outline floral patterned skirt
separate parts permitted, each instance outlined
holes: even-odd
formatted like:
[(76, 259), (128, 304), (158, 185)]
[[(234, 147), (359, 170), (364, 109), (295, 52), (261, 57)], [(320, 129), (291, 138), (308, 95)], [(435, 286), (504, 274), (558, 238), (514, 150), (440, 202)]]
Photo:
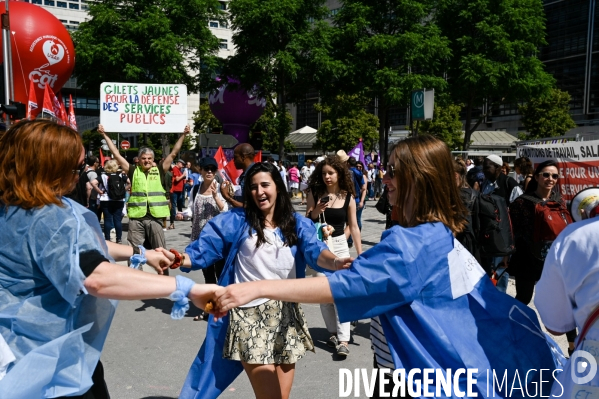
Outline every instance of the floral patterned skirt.
[(293, 364), (303, 357), (307, 350), (314, 351), (313, 341), (309, 333), (304, 313), (299, 304), (274, 300), (270, 300), (258, 306), (246, 308), (236, 308), (230, 311), (230, 319), (222, 357), (230, 360), (243, 361), (249, 364)]

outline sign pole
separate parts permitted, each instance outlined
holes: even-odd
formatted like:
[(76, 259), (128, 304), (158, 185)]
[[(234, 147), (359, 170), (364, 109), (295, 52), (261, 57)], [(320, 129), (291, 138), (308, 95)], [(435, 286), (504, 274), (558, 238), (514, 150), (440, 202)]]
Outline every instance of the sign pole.
[[(9, 55), (10, 37), (9, 38), (10, 33), (8, 9), (8, 0), (6, 0), (6, 10), (5, 14), (2, 14), (2, 39), (3, 49), (4, 69), (5, 91), (4, 93), (5, 97), (5, 103), (6, 105), (10, 104), (11, 83), (10, 74), (10, 68), (9, 66), (12, 62)], [(5, 120), (7, 131), (10, 125), (10, 116), (7, 114), (5, 114), (6, 119)]]

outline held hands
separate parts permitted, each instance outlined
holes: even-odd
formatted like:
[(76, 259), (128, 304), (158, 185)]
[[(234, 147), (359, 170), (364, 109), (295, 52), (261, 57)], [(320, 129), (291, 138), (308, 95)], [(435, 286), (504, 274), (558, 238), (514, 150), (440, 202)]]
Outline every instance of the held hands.
[(184, 137), (185, 136), (189, 134), (191, 132), (189, 124), (188, 126), (187, 124), (183, 132)]
[(259, 295), (252, 283), (242, 283), (240, 284), (232, 284), (225, 287), (220, 287), (215, 291), (216, 299), (216, 310), (214, 314), (215, 318), (223, 317), (230, 310), (245, 304), (259, 297)]
[(214, 284), (195, 284), (189, 294), (188, 297), (196, 306), (204, 311), (213, 315), (215, 320), (224, 317), (227, 313), (226, 311), (222, 311), (216, 306), (218, 296), (223, 292), (224, 288)]
[(195, 305), (206, 312), (213, 315), (215, 321), (220, 318), (225, 317), (229, 310), (247, 303), (257, 298), (258, 293), (254, 286), (250, 283), (242, 283), (240, 284), (232, 284), (226, 287), (222, 287), (217, 285), (207, 284), (196, 284), (192, 289), (188, 297)]
[(98, 127), (98, 132), (103, 135), (106, 135), (106, 133), (102, 124), (99, 124)]
[(333, 265), (335, 269), (336, 270), (349, 269), (351, 265), (354, 260), (354, 258), (350, 257), (345, 257), (343, 258), (335, 258), (333, 261)]
[(147, 264), (153, 267), (159, 275), (162, 275), (164, 270), (174, 263), (175, 258), (174, 254), (162, 248), (158, 248), (155, 250), (146, 250), (146, 254)]

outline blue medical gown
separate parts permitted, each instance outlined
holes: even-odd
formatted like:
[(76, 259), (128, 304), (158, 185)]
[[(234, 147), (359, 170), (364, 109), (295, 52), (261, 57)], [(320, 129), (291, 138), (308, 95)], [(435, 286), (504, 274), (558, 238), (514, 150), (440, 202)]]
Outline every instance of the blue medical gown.
[[(179, 398), (186, 399), (196, 398), (207, 399), (216, 398), (232, 383), (243, 370), (241, 362), (224, 359), (222, 356), (229, 319), (228, 315), (214, 323), (213, 317), (209, 319), (205, 340), (189, 372)], [(234, 261), (240, 246), (249, 236), (249, 226), (246, 221), (244, 209), (237, 208), (211, 219), (201, 232), (200, 237), (186, 248), (186, 252), (190, 257), (192, 269), (180, 268), (184, 272), (205, 268), (222, 259), (226, 259), (225, 265), (218, 284), (224, 287), (234, 282)], [(305, 268), (306, 264), (319, 271), (326, 270), (317, 266), (316, 262), (321, 252), (328, 248), (325, 244), (317, 240), (314, 224), (308, 219), (298, 214), (294, 214), (296, 222), (297, 245), (290, 247), (295, 259), (296, 269), (296, 278), (305, 278)]]
[(92, 250), (98, 251), (111, 261), (96, 215), (68, 199), (63, 199), (63, 206), (50, 205), (28, 211), (14, 206), (0, 208), (0, 333), (16, 357), (16, 361), (9, 366), (8, 373), (0, 382), (0, 399), (33, 399), (82, 394), (92, 386), (91, 377), (99, 359), (116, 306), (116, 302), (88, 295), (83, 283), (85, 279), (79, 265), (79, 253)]
[[(478, 397), (493, 397), (492, 381), (487, 387), (487, 369), (493, 379), (493, 369), (501, 381), (506, 370), (510, 388), (517, 372), (523, 387), (527, 387), (532, 395), (540, 377), (538, 369), (549, 369), (543, 373), (543, 380), (550, 380), (543, 386), (543, 395), (548, 396), (552, 380), (551, 373), (556, 367), (552, 350), (545, 337), (534, 311), (508, 295), (498, 291), (472, 256), (454, 238), (450, 230), (441, 223), (426, 223), (412, 228), (394, 227), (384, 232), (380, 243), (358, 257), (349, 269), (336, 272), (328, 277), (340, 321), (344, 322), (379, 316), (396, 369), (426, 369), (478, 368)], [(515, 390), (510, 394), (514, 398), (526, 396), (526, 391)], [(496, 390), (495, 395), (505, 398), (510, 392)], [(459, 380), (462, 391), (466, 391), (466, 379)], [(530, 369), (538, 370), (527, 374)]]

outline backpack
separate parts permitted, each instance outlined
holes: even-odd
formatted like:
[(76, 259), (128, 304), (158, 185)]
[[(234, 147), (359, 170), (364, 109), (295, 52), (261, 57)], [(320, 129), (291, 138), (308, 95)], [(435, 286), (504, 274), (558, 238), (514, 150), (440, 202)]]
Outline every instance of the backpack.
[(566, 207), (562, 202), (549, 199), (544, 201), (536, 196), (525, 194), (520, 197), (535, 203), (534, 216), (533, 244), (531, 250), (533, 256), (538, 259), (544, 261), (548, 251), (552, 243), (563, 229), (569, 224), (573, 223), (571, 216)]
[(363, 174), (352, 167), (350, 170), (352, 173), (352, 179), (354, 184), (355, 194), (355, 199), (358, 203), (359, 202), (361, 198), (361, 193), (362, 185), (359, 183), (361, 182), (363, 178)]
[(120, 201), (125, 198), (126, 191), (125, 182), (121, 175), (117, 173), (108, 173), (107, 176), (108, 196), (110, 200)]
[(479, 259), (477, 240), (477, 233), (479, 229), (478, 222), (478, 203), (477, 205), (478, 192), (470, 188), (460, 188), (460, 196), (463, 203), (466, 207), (468, 211), (467, 215), (465, 217), (467, 224), (462, 232), (457, 235), (456, 238), (475, 258)]
[(482, 255), (496, 257), (509, 255), (515, 252), (515, 248), (514, 237), (507, 205), (503, 197), (492, 194), (481, 194), (479, 197), (479, 213), (478, 211), (479, 227), (478, 244)]

